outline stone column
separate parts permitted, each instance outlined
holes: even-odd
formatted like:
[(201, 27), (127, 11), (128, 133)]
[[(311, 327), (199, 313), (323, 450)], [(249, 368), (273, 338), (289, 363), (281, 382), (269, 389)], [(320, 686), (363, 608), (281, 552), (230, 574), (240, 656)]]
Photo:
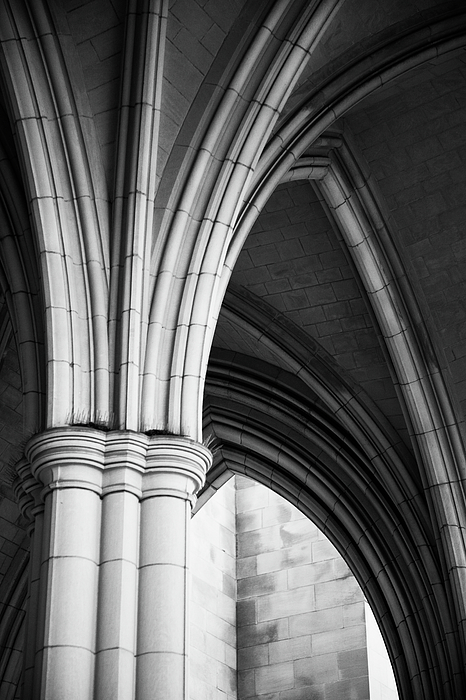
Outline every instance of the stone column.
[(166, 700), (187, 700), (187, 536), (193, 500), (204, 479), (212, 457), (206, 448), (188, 439), (169, 436), (150, 436), (124, 431), (104, 432), (85, 428), (51, 429), (31, 439), (26, 449), (29, 464), (22, 469), (22, 491), (31, 509), (31, 488), (38, 501), (33, 549), (30, 623), (31, 637), (27, 643), (26, 656), (27, 664), (23, 700), (135, 700), (162, 698)]
[(105, 435), (97, 431), (53, 429), (36, 436), (29, 442), (26, 450), (34, 479), (43, 485), (42, 495), (44, 502), (42, 537), (34, 537), (33, 563), (40, 555), (40, 575), (37, 610), (31, 611), (35, 616), (36, 641), (28, 640), (35, 647), (33, 684), (25, 688), (24, 697), (45, 700), (89, 700), (94, 697), (94, 677), (97, 595), (100, 544), (101, 488), (105, 440)]
[(108, 433), (102, 495), (101, 561), (99, 589), (96, 676), (96, 697), (100, 700), (130, 700), (134, 697), (139, 546), (139, 525), (142, 478), (146, 460), (148, 436), (132, 433)]
[(137, 700), (152, 700), (157, 697), (166, 700), (187, 700), (187, 666), (188, 632), (187, 619), (188, 587), (187, 564), (188, 531), (193, 501), (196, 493), (204, 481), (205, 473), (211, 462), (211, 454), (204, 446), (186, 439), (166, 436), (153, 436), (149, 445), (146, 468), (142, 481), (139, 581), (136, 694)]

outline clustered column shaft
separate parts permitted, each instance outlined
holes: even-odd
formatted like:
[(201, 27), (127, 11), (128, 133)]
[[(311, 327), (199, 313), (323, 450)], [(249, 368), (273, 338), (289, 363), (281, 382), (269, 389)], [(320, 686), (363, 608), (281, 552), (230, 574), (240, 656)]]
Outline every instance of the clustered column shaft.
[(33, 438), (27, 447), (28, 465), (22, 467), (23, 491), (35, 484), (37, 527), (33, 539), (33, 575), (28, 629), (33, 632), (27, 639), (26, 657), (28, 661), (23, 686), (23, 700), (54, 700), (65, 697), (70, 700), (112, 699), (125, 700), (157, 698), (172, 700), (186, 698), (187, 536), (192, 502), (210, 463), (210, 451), (192, 440), (174, 436), (148, 436), (124, 431), (104, 433), (96, 430), (79, 429), (53, 429)]

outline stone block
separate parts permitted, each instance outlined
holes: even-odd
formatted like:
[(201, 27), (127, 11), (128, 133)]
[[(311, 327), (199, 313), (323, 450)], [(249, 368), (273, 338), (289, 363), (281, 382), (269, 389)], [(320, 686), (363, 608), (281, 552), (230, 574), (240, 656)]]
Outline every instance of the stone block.
[(176, 85), (178, 91), (189, 101), (193, 100), (201, 82), (203, 75), (171, 41), (167, 40), (165, 47), (165, 76), (172, 85)]
[(197, 682), (200, 682), (214, 688), (216, 687), (217, 677), (217, 664), (209, 662), (209, 657), (195, 649), (191, 648), (190, 661), (190, 669), (191, 677), (196, 679)]
[(466, 136), (464, 128), (464, 125), (457, 125), (452, 128), (447, 130), (439, 135), (439, 139), (442, 146), (446, 151), (453, 150), (459, 147), (466, 143)]
[(339, 280), (343, 278), (342, 270), (339, 268), (330, 268), (325, 270), (320, 271), (316, 271), (316, 277), (319, 284), (331, 283), (331, 282)]
[(236, 589), (237, 587), (236, 578), (224, 573), (223, 572), (222, 581), (222, 593), (232, 599), (236, 601)]
[(343, 606), (343, 623), (346, 628), (352, 625), (357, 625), (364, 624), (365, 620), (365, 604), (363, 600), (362, 601), (363, 596), (361, 590), (361, 598), (360, 602), (356, 602), (349, 605)]
[(223, 574), (221, 570), (215, 566), (212, 562), (207, 560), (201, 555), (194, 557), (195, 552), (191, 552), (191, 559), (192, 563), (191, 568), (193, 586), (197, 586), (199, 581), (203, 582), (218, 589), (222, 587)]
[(217, 592), (215, 587), (196, 577), (192, 582), (192, 601), (204, 609), (214, 613), (216, 613), (217, 606), (216, 595)]
[(280, 256), (283, 260), (287, 260), (301, 257), (305, 254), (302, 246), (300, 240), (295, 238), (285, 241), (278, 246)]
[(337, 551), (330, 541), (324, 539), (312, 543), (312, 561), (316, 562), (321, 561), (327, 559), (333, 559), (339, 556)]
[(278, 641), (289, 637), (289, 628), (287, 619), (279, 619), (238, 628), (238, 648), (241, 648)]
[[(250, 270), (245, 270), (240, 274), (236, 275), (235, 280), (241, 282), (246, 286), (255, 286), (270, 281), (270, 274), (268, 266), (265, 264), (259, 264), (253, 260), (254, 256), (251, 255), (253, 266)], [(265, 294), (265, 286), (263, 292)]]
[(315, 595), (316, 609), (320, 610), (338, 605), (347, 605), (351, 603), (363, 601), (362, 591), (354, 577), (348, 577), (322, 583), (316, 583), (315, 588)]
[(285, 591), (287, 588), (287, 571), (277, 571), (238, 580), (237, 588), (238, 600), (250, 597), (256, 597), (271, 593), (278, 591)]
[[(332, 284), (326, 284), (308, 289), (307, 292), (309, 303), (313, 306), (324, 304), (329, 304), (335, 302), (337, 299), (335, 288), (336, 285), (347, 285), (346, 281), (339, 282), (336, 282)], [(346, 297), (337, 297), (341, 299)]]
[(242, 698), (246, 698), (251, 697), (255, 695), (255, 674), (253, 669), (248, 670), (238, 670), (237, 678), (238, 686), (237, 685), (238, 693), (238, 697)]
[(299, 181), (287, 186), (290, 192), (290, 196), (292, 200), (294, 205), (307, 204), (316, 201), (316, 196), (309, 182), (303, 182)]
[(298, 205), (288, 211), (288, 215), (290, 223), (296, 223), (300, 222), (307, 221), (311, 218), (310, 213), (310, 207), (307, 205), (300, 206)]
[[(322, 269), (322, 264), (319, 255), (306, 255), (306, 256), (293, 260), (293, 265), (297, 276), (305, 277), (306, 275), (310, 275), (311, 272), (315, 272)], [(317, 280), (316, 276), (312, 274), (311, 279)], [(301, 282), (299, 286), (303, 286)]]
[(301, 313), (301, 318), (303, 326), (306, 327), (314, 325), (317, 323), (325, 321), (325, 316), (322, 306), (317, 307), (304, 309)]
[(264, 528), (259, 531), (252, 531), (238, 534), (238, 556), (241, 558), (259, 554), (265, 552), (272, 551), (279, 548), (281, 543), (277, 527)]
[(338, 652), (338, 666), (340, 677), (342, 680), (364, 676), (368, 674), (368, 664), (367, 649), (364, 648)]
[(272, 280), (280, 280), (292, 278), (295, 273), (293, 262), (289, 261), (282, 262), (274, 263), (268, 266), (269, 273)]
[(229, 644), (225, 644), (225, 657), (227, 666), (236, 669), (237, 667), (237, 650), (236, 645), (232, 646)]
[[(258, 510), (249, 511), (237, 514), (236, 521), (237, 533), (247, 532), (252, 530), (256, 530), (262, 527), (262, 519), (263, 509), (256, 509)], [(271, 522), (266, 524), (272, 524)]]
[(261, 214), (260, 219), (261, 226), (263, 231), (275, 231), (280, 230), (291, 223), (287, 211), (280, 211), (267, 213), (267, 212)]
[(202, 38), (201, 42), (212, 55), (215, 56), (223, 42), (225, 37), (225, 33), (219, 26), (214, 23), (211, 27)]
[(343, 628), (343, 608), (340, 606), (333, 608), (329, 608), (323, 611), (315, 611), (290, 617), (289, 624), (290, 636), (295, 637), (303, 635), (314, 634), (332, 629), (336, 630)]
[(284, 568), (284, 554), (283, 550), (278, 550), (268, 553), (264, 553), (257, 556), (256, 562), (257, 568), (257, 573), (260, 574), (276, 571), (278, 571)]
[(339, 680), (339, 675), (337, 657), (337, 653), (327, 653), (329, 654), (315, 655), (309, 658), (297, 659), (294, 665), (295, 667), (296, 687), (311, 686), (315, 684), (328, 684), (333, 682)]
[(353, 649), (363, 648), (366, 644), (365, 625), (361, 625), (351, 627), (317, 633), (312, 636), (312, 643), (313, 653), (317, 655)]
[(325, 700), (348, 700), (349, 697), (352, 700), (369, 700), (369, 682), (368, 677), (364, 677), (338, 681), (334, 683), (326, 684), (325, 693)]
[(256, 488), (256, 483), (251, 479), (244, 477), (236, 477), (235, 481), (237, 485), (236, 498), (236, 506), (237, 514), (251, 510), (255, 510), (258, 508), (258, 504)]
[(174, 44), (186, 57), (192, 65), (204, 75), (207, 73), (212, 61), (212, 54), (208, 51), (194, 34), (191, 28), (183, 27), (172, 40)]
[(245, 558), (239, 559), (237, 561), (237, 578), (240, 579), (245, 578), (250, 576), (254, 576), (258, 573), (257, 566), (257, 561), (258, 557), (254, 556), (250, 556)]
[(220, 591), (217, 591), (217, 612), (218, 616), (228, 623), (235, 625), (236, 623), (236, 601), (229, 596), (224, 594)]
[(302, 659), (311, 655), (311, 636), (309, 635), (273, 642), (268, 645), (270, 664), (280, 663), (287, 661), (293, 661), (298, 659)]
[(207, 656), (211, 659), (224, 663), (225, 661), (225, 643), (217, 637), (211, 634), (207, 633), (205, 635), (205, 652)]
[(281, 210), (290, 208), (294, 206), (294, 203), (291, 197), (290, 192), (290, 188), (283, 186), (279, 186), (273, 193), (270, 197), (265, 206), (265, 210), (269, 212), (279, 211)]
[(424, 139), (411, 145), (407, 145), (406, 149), (413, 163), (416, 164), (427, 161), (434, 157), (439, 155), (443, 152), (443, 148), (438, 138), (434, 136)]
[(331, 285), (336, 299), (341, 300), (339, 301), (349, 300), (360, 297), (360, 292), (355, 279), (336, 281)]
[[(291, 239), (304, 237), (306, 235), (307, 231), (306, 227), (304, 223), (300, 223), (296, 224), (291, 224), (281, 227), (280, 230), (284, 238), (288, 240)], [(311, 251), (309, 250), (305, 252), (319, 252), (317, 251)]]
[(268, 666), (257, 668), (255, 672), (255, 691), (257, 695), (275, 692), (293, 688), (294, 684), (294, 675), (293, 662), (286, 662), (288, 663), (275, 664), (272, 666)]
[(227, 0), (207, 0), (204, 5), (204, 8), (207, 14), (213, 19), (215, 23), (219, 25), (223, 31), (228, 32), (236, 18), (237, 11), (236, 6)]
[(216, 688), (208, 685), (200, 680), (192, 673), (190, 677), (190, 700), (218, 700), (217, 696), (217, 692)]
[(238, 650), (238, 667), (241, 669), (246, 669), (255, 668), (269, 664), (269, 644), (262, 644), (260, 645), (246, 647)]
[(279, 294), (283, 292), (289, 291), (291, 289), (290, 282), (286, 279), (280, 279), (278, 280), (274, 280), (265, 284), (266, 289), (268, 294)]
[(190, 628), (190, 645), (200, 651), (205, 653), (206, 649), (206, 635), (205, 631), (196, 625), (191, 623)]
[(229, 694), (235, 692), (237, 687), (236, 668), (229, 667), (225, 664), (221, 664), (217, 666), (217, 687), (218, 691)]
[(309, 541), (312, 532), (314, 528), (307, 518), (302, 518), (283, 524), (279, 526), (279, 535), (281, 542), (281, 546), (285, 548), (289, 548)]
[(291, 290), (283, 294), (283, 299), (285, 306), (286, 310), (294, 310), (299, 309), (306, 308), (308, 304), (308, 300), (305, 290)]
[(258, 601), (257, 612), (258, 621), (266, 621), (303, 613), (311, 611), (315, 609), (314, 587), (310, 586), (303, 589), (297, 589), (280, 592), (261, 597)]
[(325, 337), (334, 335), (342, 332), (342, 326), (340, 321), (327, 321), (317, 325), (317, 332), (319, 337)]
[[(75, 40), (78, 44), (102, 33), (105, 27), (106, 31), (111, 26), (115, 26), (119, 24), (119, 19), (112, 6), (108, 3), (103, 3), (98, 0), (92, 0), (94, 1), (82, 4), (68, 13), (68, 21)], [(122, 37), (118, 37), (120, 43)]]
[(321, 562), (317, 562), (294, 568), (288, 570), (288, 584), (289, 588), (296, 588), (326, 581), (331, 581), (334, 577), (334, 560), (325, 560)]
[(326, 253), (331, 253), (333, 250), (333, 244), (330, 236), (326, 233), (314, 233), (302, 242), (306, 253), (309, 255), (315, 254), (322, 255)]
[(239, 600), (238, 599), (236, 609), (237, 615), (237, 626), (240, 627), (247, 625), (254, 625), (256, 621), (256, 600), (253, 598), (249, 598), (251, 599)]
[(205, 631), (211, 634), (221, 640), (230, 645), (236, 645), (236, 626), (229, 622), (208, 611), (207, 610), (205, 618)]
[(295, 520), (303, 519), (303, 515), (293, 506), (282, 499), (262, 509), (263, 516), (263, 525), (267, 526), (275, 524), (286, 523)]
[(290, 280), (291, 284), (290, 285), (293, 290), (302, 289), (313, 286), (317, 284), (317, 277), (315, 272), (310, 271), (306, 271), (306, 273), (297, 275), (295, 273)]

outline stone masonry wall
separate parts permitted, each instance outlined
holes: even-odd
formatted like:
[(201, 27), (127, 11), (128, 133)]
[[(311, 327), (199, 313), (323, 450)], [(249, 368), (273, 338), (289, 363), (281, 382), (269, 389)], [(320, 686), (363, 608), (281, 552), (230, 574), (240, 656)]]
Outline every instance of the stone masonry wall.
[(202, 508), (193, 518), (191, 532), (190, 566), (191, 572), (190, 637), (190, 700), (236, 700), (236, 578), (235, 501), (234, 481), (230, 480)]
[(268, 489), (248, 479), (237, 477), (237, 519), (238, 557), (237, 561), (238, 611), (238, 699), (258, 698), (268, 700), (368, 700), (369, 692), (364, 603), (362, 592), (345, 563), (321, 532), (295, 508)]

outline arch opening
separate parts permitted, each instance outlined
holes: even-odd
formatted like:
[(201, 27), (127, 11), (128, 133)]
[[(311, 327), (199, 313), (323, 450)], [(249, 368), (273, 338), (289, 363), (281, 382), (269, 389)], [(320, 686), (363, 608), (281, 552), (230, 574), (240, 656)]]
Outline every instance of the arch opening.
[(231, 700), (276, 698), (283, 700), (312, 697), (316, 700), (331, 697), (350, 697), (356, 700), (398, 700), (395, 681), (383, 640), (362, 590), (341, 555), (314, 523), (287, 500), (259, 482), (240, 475), (234, 475), (197, 511), (192, 523), (190, 693), (192, 700), (220, 692)]

